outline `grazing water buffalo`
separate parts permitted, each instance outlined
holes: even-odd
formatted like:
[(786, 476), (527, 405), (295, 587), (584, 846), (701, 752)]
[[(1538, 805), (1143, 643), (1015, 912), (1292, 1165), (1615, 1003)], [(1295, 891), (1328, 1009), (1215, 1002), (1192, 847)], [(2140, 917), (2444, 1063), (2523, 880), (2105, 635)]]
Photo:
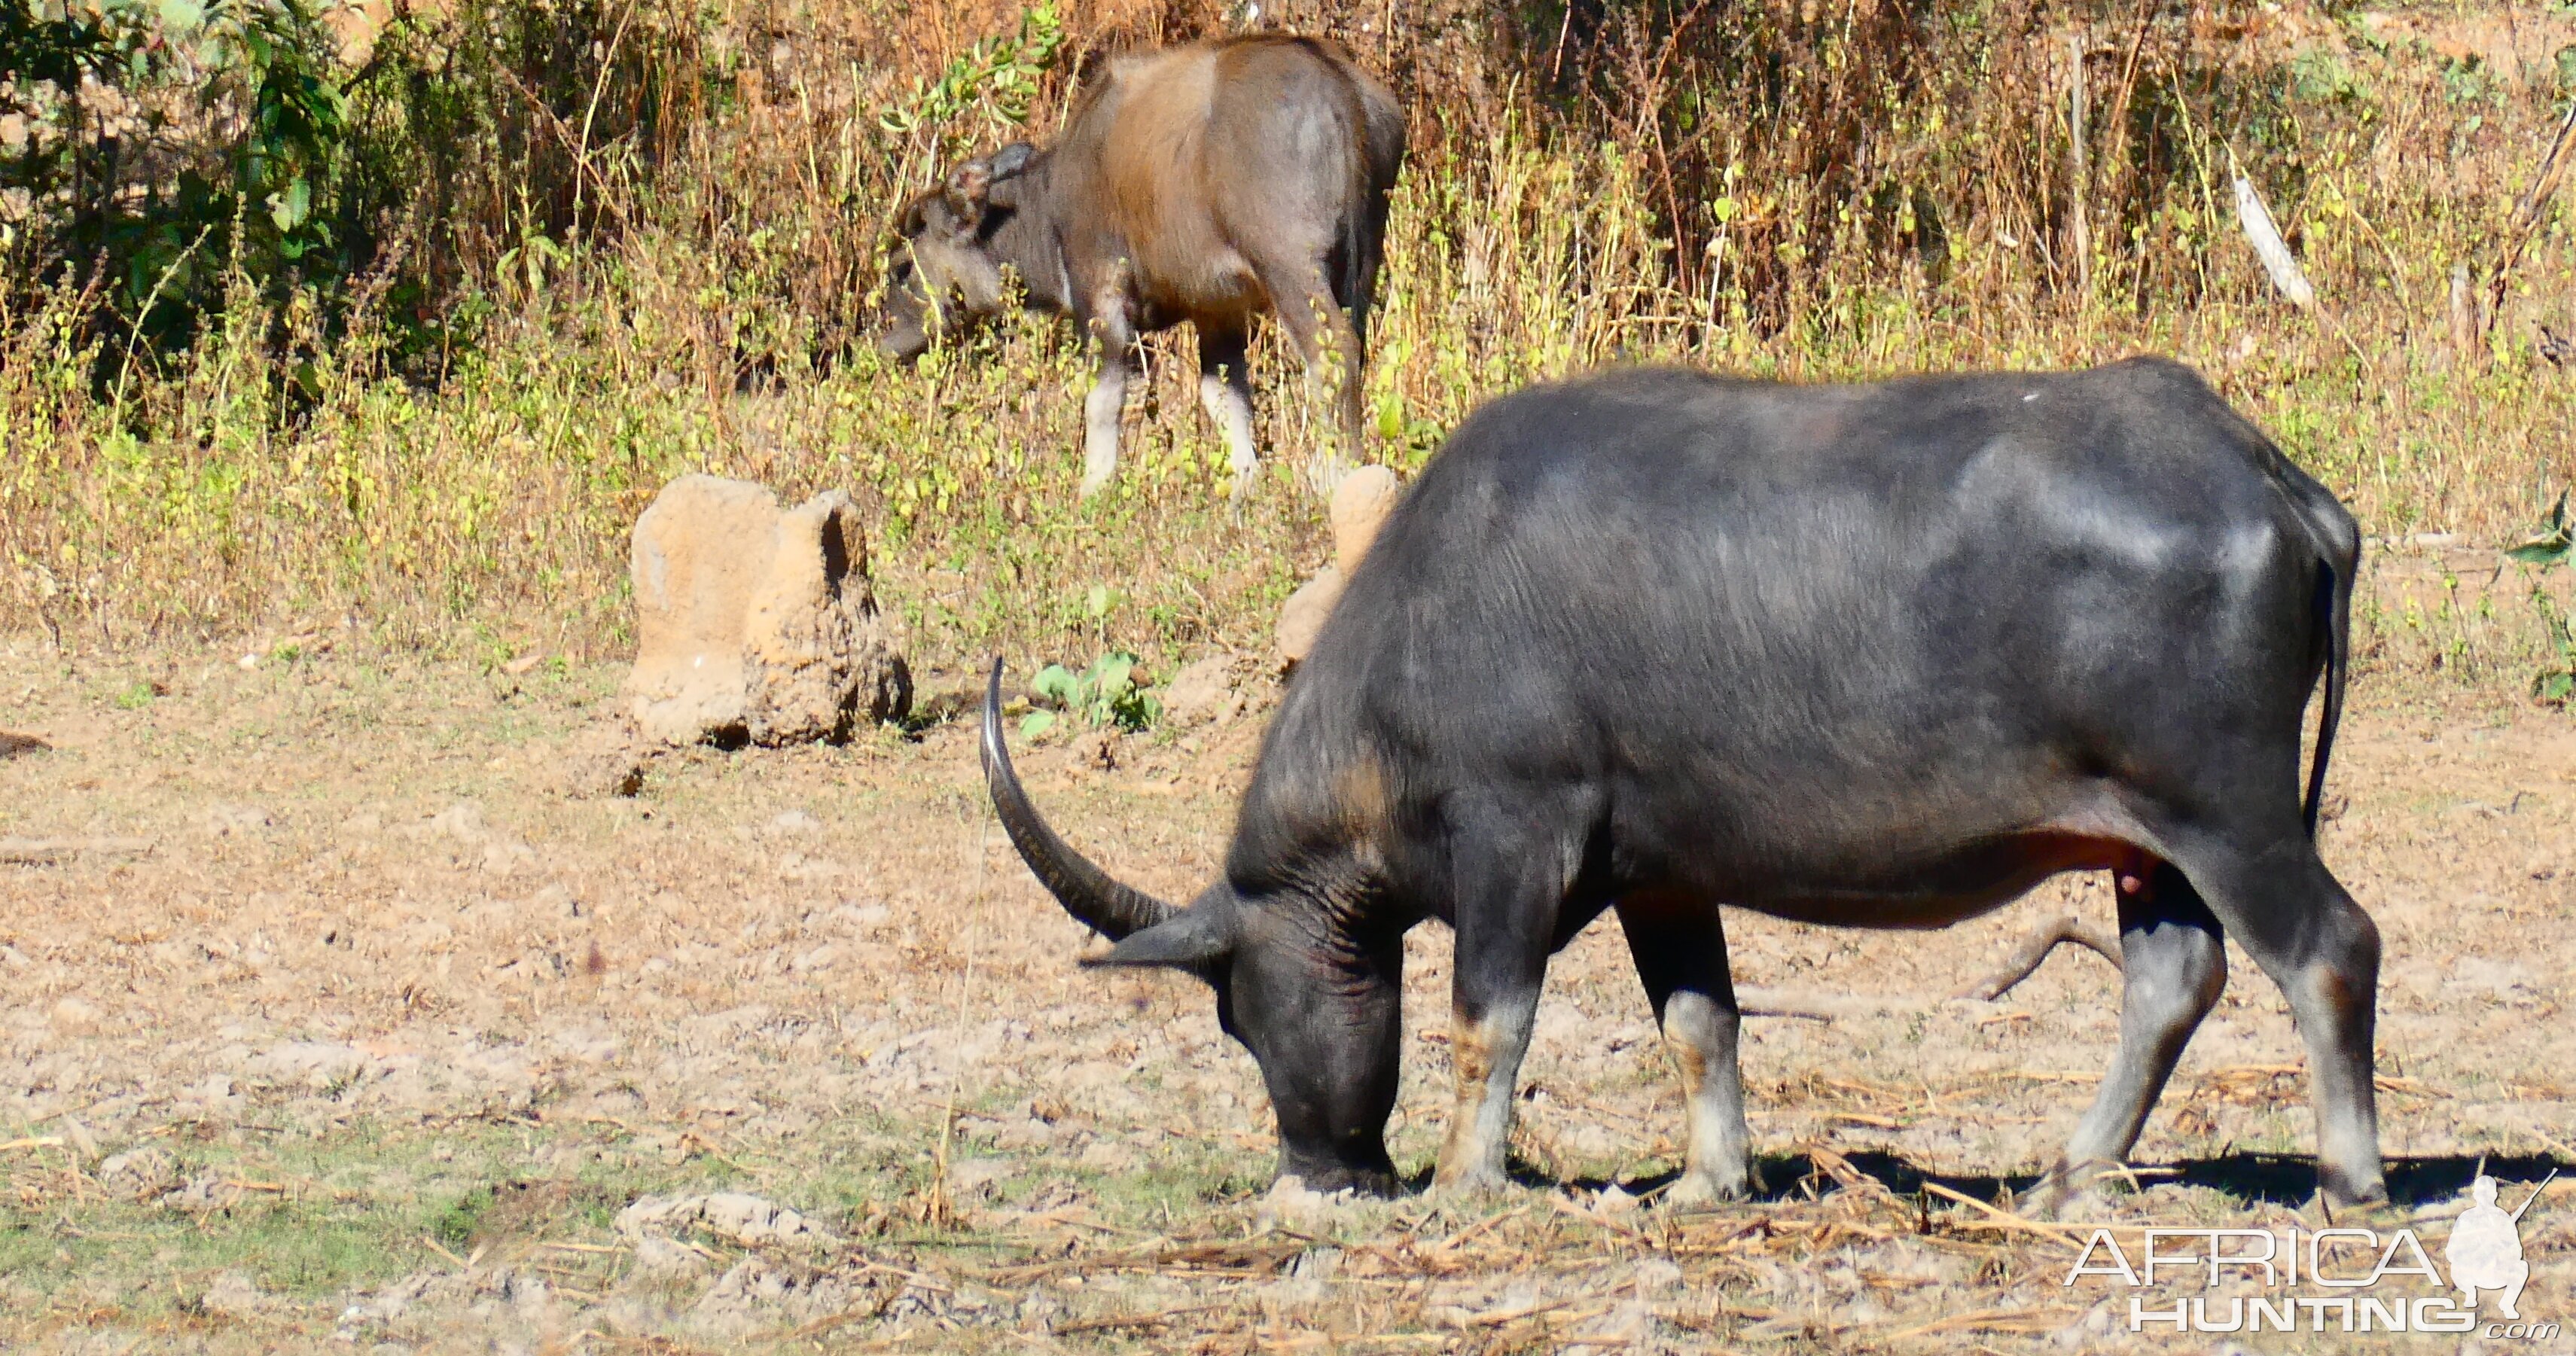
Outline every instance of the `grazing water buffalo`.
[[(982, 738), (990, 791), (1019, 853), (1071, 914), (1117, 943), (1098, 963), (1182, 967), (1214, 986), (1220, 1023), (1259, 1060), (1282, 1134), (1280, 1168), (1321, 1189), (1391, 1186), (1383, 1129), (1397, 1093), (1401, 933), (1435, 916), (1455, 929), (1456, 1103), (1435, 1181), (1473, 1187), (1500, 1179), (1513, 1091), (1549, 956), (1605, 909), (1614, 910), (1687, 1085), (1689, 1151), (1677, 1198), (1736, 1196), (1752, 1186), (1721, 903), (1814, 925), (1938, 928), (1997, 908), (2062, 870), (2115, 871), (2126, 985), (2117, 1057), (2042, 1194), (2050, 1205), (2130, 1148), (2192, 1030), (2220, 996), (2231, 934), (2287, 994), (2314, 1073), (2321, 1186), (2338, 1202), (2384, 1199), (2372, 1084), (2378, 932), (2318, 857), (2313, 829), (2344, 689), (2357, 527), (2338, 502), (2183, 366), (2140, 358), (2083, 373), (1975, 375), (1808, 388), (1641, 370), (1528, 390), (1490, 403), (1460, 426), (1390, 516), (1285, 696), (1263, 744), (1221, 878), (1181, 910), (1115, 882), (1050, 831), (1013, 778), (992, 689)], [(2325, 678), (2316, 751), (2300, 798), (2301, 713), (2321, 669)]]
[(1239, 496), (1251, 483), (1255, 465), (1247, 359), (1249, 322), (1264, 311), (1281, 319), (1311, 370), (1338, 354), (1340, 456), (1355, 457), (1362, 437), (1361, 377), (1388, 203), (1406, 143), (1402, 114), (1391, 95), (1334, 42), (1266, 34), (1206, 42), (1117, 62), (1086, 94), (1051, 149), (1015, 144), (963, 164), (905, 209), (887, 302), (893, 321), (879, 343), (887, 353), (908, 359), (925, 349), (938, 310), (954, 295), (970, 317), (1001, 309), (1004, 265), (1017, 272), (1026, 303), (1084, 324), (1100, 344), (1098, 381), (1086, 402), (1084, 495), (1101, 489), (1115, 473), (1124, 391), (1138, 366), (1138, 336), (1190, 321), (1198, 332), (1202, 399), (1227, 446)]

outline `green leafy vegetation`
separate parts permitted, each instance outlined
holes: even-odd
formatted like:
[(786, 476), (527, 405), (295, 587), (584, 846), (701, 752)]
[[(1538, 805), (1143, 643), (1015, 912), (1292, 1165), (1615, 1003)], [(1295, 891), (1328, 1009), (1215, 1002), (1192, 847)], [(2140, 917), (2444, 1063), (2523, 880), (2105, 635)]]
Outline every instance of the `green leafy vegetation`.
[[(2576, 621), (2545, 589), (2535, 584), (2529, 597), (2542, 619), (2550, 646), (2555, 652), (2533, 677), (2533, 694), (2542, 701), (2566, 707), (2576, 696)], [(2507, 558), (2544, 571), (2567, 564), (2576, 553), (2576, 526), (2568, 521), (2568, 491), (2562, 491), (2539, 529), (2505, 552)]]
[[(1034, 692), (1061, 710), (1094, 727), (1114, 726), (1131, 731), (1145, 729), (1161, 717), (1160, 702), (1138, 678), (1139, 659), (1131, 653), (1113, 650), (1077, 673), (1058, 664), (1048, 664), (1032, 682)], [(1022, 722), (1022, 733), (1032, 738), (1044, 733), (1056, 723), (1056, 711), (1040, 710), (1031, 712)]]

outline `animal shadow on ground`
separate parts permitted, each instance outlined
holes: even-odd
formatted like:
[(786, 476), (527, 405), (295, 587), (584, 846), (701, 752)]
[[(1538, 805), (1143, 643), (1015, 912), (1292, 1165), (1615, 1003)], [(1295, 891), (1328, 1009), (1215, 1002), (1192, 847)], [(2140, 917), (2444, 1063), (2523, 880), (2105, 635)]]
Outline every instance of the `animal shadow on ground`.
[[(2261, 1204), (2301, 1207), (2316, 1196), (2315, 1160), (2309, 1156), (2245, 1151), (2136, 1168), (2143, 1184), (2176, 1183), (2219, 1190), (2246, 1207)], [(2481, 1170), (2507, 1188), (2536, 1186), (2552, 1171), (2576, 1176), (2576, 1164), (2549, 1153), (2487, 1156), (2453, 1155), (2386, 1159), (2386, 1178), (2392, 1206), (2409, 1207), (2451, 1199), (2465, 1192)], [(1952, 1174), (1925, 1170), (1899, 1155), (1878, 1151), (1855, 1151), (1843, 1159), (1899, 1196), (1917, 1196), (1931, 1183), (1983, 1201), (1999, 1201), (2007, 1188), (2016, 1199), (2028, 1194), (2042, 1180), (2039, 1173), (2003, 1175)], [(1821, 1195), (1836, 1186), (1832, 1173), (1805, 1153), (1760, 1155), (1757, 1169), (1765, 1187), (1755, 1200), (1782, 1201)], [(1681, 1174), (1671, 1171), (1624, 1181), (1594, 1177), (1554, 1177), (1517, 1158), (1513, 1162), (1513, 1180), (1529, 1188), (1598, 1190), (1614, 1184), (1631, 1195), (1644, 1196), (1670, 1185)]]

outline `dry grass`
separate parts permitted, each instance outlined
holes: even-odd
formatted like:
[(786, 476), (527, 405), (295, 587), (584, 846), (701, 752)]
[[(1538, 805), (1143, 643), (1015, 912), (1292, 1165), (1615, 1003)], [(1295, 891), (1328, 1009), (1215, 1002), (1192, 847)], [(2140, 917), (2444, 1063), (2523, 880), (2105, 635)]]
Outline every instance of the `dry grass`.
[[(971, 727), (829, 748), (668, 755), (635, 800), (566, 800), (552, 775), (617, 677), (611, 665), (511, 677), (343, 644), (242, 671), (228, 651), (183, 647), (65, 664), (47, 645), (0, 643), (0, 701), (54, 748), (0, 761), (0, 837), (67, 846), (0, 866), (0, 1343), (236, 1352), (402, 1344), (420, 1349), (905, 1350), (1356, 1350), (2117, 1351), (2133, 1349), (2115, 1287), (2062, 1284), (2072, 1254), (2064, 1229), (2015, 1218), (2009, 1197), (2054, 1157), (2118, 1035), (2117, 975), (2090, 954), (2062, 951), (1999, 1003), (1942, 999), (1990, 970), (2037, 915), (2107, 916), (2107, 882), (2052, 884), (2030, 906), (1933, 934), (1820, 930), (1731, 916), (1729, 949), (1747, 989), (1839, 997), (1827, 1019), (1753, 1017), (1743, 1059), (1764, 1197), (1702, 1216), (1636, 1205), (1676, 1171), (1683, 1127), (1677, 1082), (1616, 929), (1590, 929), (1553, 962), (1523, 1083), (1514, 1188), (1493, 1198), (1307, 1206), (1265, 1198), (1276, 1143), (1258, 1073), (1189, 977), (1079, 970), (1087, 939), (1022, 868), (983, 808)], [(2323, 849), (2386, 937), (2379, 1026), (2385, 1147), (2403, 1210), (2452, 1202), (2481, 1157), (2520, 1192), (2576, 1155), (2568, 886), (2576, 877), (2576, 730), (2529, 706), (2379, 677), (2358, 689)], [(2137, 1187), (2089, 1207), (2088, 1223), (2317, 1227), (2299, 1039), (2276, 990), (2241, 955), (2139, 1147)], [(1254, 719), (1119, 740), (1114, 770), (1059, 746), (1023, 750), (1031, 790), (1069, 837), (1145, 889), (1184, 895), (1213, 870), (1273, 684), (1253, 682)], [(1449, 939), (1428, 927), (1407, 938), (1403, 1082), (1390, 1148), (1409, 1178), (1427, 1176), (1449, 1103)], [(744, 1191), (809, 1214), (844, 1241), (816, 1247), (675, 1228), (698, 1252), (653, 1251), (613, 1220), (640, 1196)], [(2576, 1272), (2576, 1191), (2563, 1178), (2523, 1233), (2536, 1272), (2525, 1312), (2564, 1319)], [(2263, 1351), (2351, 1350), (2340, 1333)]]

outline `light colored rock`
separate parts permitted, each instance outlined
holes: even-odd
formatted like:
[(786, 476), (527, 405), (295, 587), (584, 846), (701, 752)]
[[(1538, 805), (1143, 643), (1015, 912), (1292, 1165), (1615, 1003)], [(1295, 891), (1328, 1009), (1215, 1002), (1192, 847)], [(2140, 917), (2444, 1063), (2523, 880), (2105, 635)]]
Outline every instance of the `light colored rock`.
[(1310, 651), (1342, 590), (1343, 577), (1338, 567), (1328, 565), (1292, 595), (1282, 607), (1275, 634), (1279, 656), (1284, 665), (1292, 666), (1303, 660)]
[(846, 493), (834, 489), (781, 516), (771, 562), (754, 593), (746, 631), (747, 722), (752, 740), (769, 745), (844, 737), (854, 720), (871, 723), (903, 716), (910, 697), (909, 677), (891, 644), (871, 589), (865, 539), (856, 508)]
[(1274, 634), (1282, 667), (1293, 667), (1307, 656), (1349, 579), (1370, 548), (1383, 523), (1401, 497), (1402, 485), (1393, 472), (1379, 465), (1355, 470), (1336, 487), (1329, 511), (1335, 538), (1335, 561), (1320, 571), (1284, 603)]
[(650, 1276), (683, 1276), (695, 1274), (705, 1269), (708, 1260), (693, 1248), (658, 1235), (646, 1235), (635, 1243), (633, 1249), (633, 1264), (638, 1273)]
[(1335, 563), (1344, 577), (1351, 576), (1401, 495), (1403, 485), (1394, 472), (1383, 466), (1365, 466), (1345, 477), (1336, 488), (1331, 501), (1330, 516), (1336, 547)]
[(830, 491), (782, 514), (770, 490), (747, 483), (694, 474), (671, 482), (636, 522), (629, 565), (637, 610), (638, 657), (627, 686), (636, 725), (648, 738), (672, 744), (741, 738), (769, 745), (844, 737), (854, 722), (900, 718), (909, 702), (909, 679), (874, 600), (858, 511), (844, 492)]
[(841, 1240), (829, 1227), (797, 1211), (749, 1194), (729, 1192), (669, 1197), (643, 1197), (619, 1213), (614, 1224), (620, 1234), (634, 1240), (659, 1234), (667, 1237), (694, 1226), (741, 1245), (792, 1244), (828, 1246)]
[(1183, 667), (1163, 689), (1161, 699), (1165, 717), (1178, 725), (1218, 719), (1237, 700), (1232, 681), (1232, 657), (1221, 653), (1206, 656)]
[(177, 1185), (176, 1165), (171, 1156), (160, 1148), (147, 1145), (115, 1154), (100, 1164), (95, 1177), (102, 1185), (131, 1199), (157, 1198)]
[(631, 535), (630, 574), (637, 615), (638, 657), (628, 682), (636, 725), (649, 737), (683, 745), (743, 726), (745, 715), (744, 638), (754, 591), (774, 552), (778, 513), (775, 496), (762, 486), (695, 473), (671, 481), (639, 518)]
[(237, 1271), (228, 1271), (219, 1275), (204, 1293), (201, 1300), (202, 1308), (210, 1313), (238, 1316), (254, 1313), (260, 1308), (263, 1297), (253, 1281), (246, 1275)]

